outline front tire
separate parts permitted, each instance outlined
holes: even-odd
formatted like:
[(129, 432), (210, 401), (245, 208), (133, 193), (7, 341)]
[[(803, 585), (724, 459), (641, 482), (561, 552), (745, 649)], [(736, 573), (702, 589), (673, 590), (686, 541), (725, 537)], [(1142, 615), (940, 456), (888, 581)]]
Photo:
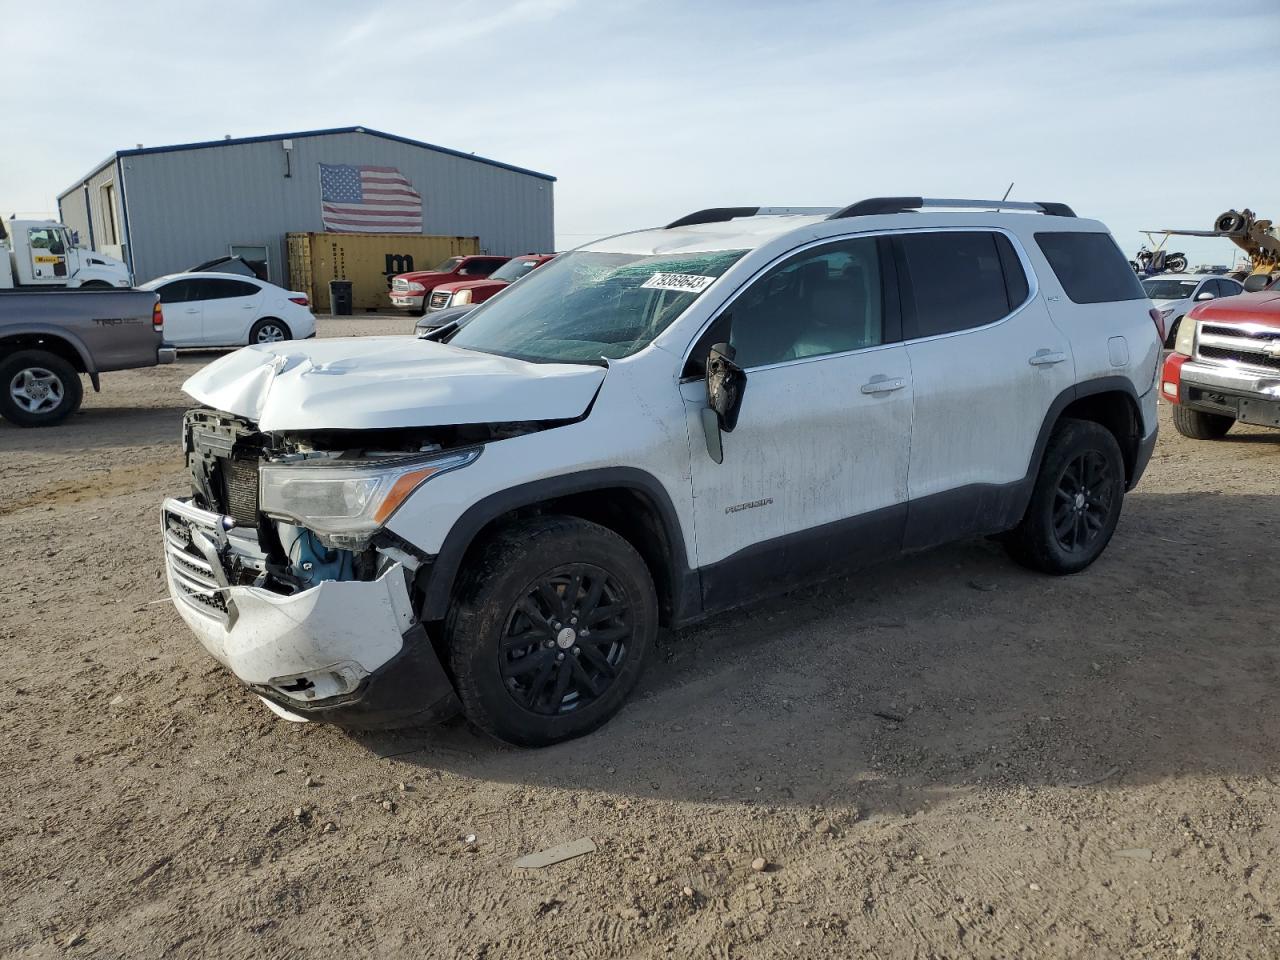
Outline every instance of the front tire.
[(1095, 422), (1064, 419), (1055, 428), (1046, 450), (1027, 511), (1021, 523), (1005, 539), (1006, 549), (1017, 562), (1041, 572), (1059, 575), (1072, 574), (1084, 570), (1098, 558), (1109, 543), (1119, 519), (1125, 487), (1125, 467), (1119, 446), (1111, 432)]
[(1200, 440), (1215, 440), (1223, 438), (1234, 424), (1236, 420), (1229, 416), (1205, 412), (1189, 408), (1180, 403), (1172, 406), (1172, 417), (1175, 428), (1184, 437)]
[(502, 740), (522, 746), (545, 746), (589, 733), (613, 717), (637, 680), (657, 632), (657, 597), (649, 571), (639, 553), (625, 539), (605, 527), (573, 517), (553, 516), (520, 521), (503, 529), (480, 548), (456, 594), (445, 627), (449, 661), (466, 717), (482, 730)]
[(275, 318), (264, 318), (257, 321), (251, 329), (248, 340), (250, 345), (282, 342), (293, 339), (289, 326), (282, 321)]
[(1182, 317), (1177, 317), (1171, 324), (1166, 336), (1164, 347), (1171, 349), (1175, 346), (1179, 327), (1183, 319)]
[(80, 407), (83, 395), (83, 387), (78, 374), (69, 362), (58, 356), (43, 350), (22, 350), (0, 361), (0, 416), (19, 426), (26, 427), (50, 426), (63, 420)]

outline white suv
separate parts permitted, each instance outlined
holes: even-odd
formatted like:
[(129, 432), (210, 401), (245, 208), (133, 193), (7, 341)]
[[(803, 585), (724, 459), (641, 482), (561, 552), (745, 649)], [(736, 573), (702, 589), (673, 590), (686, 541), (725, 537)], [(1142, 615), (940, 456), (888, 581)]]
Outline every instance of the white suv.
[(668, 226), (603, 239), (560, 257), (427, 340), (386, 337), (255, 345), (213, 362), (183, 387), (200, 404), (184, 421), (194, 497), (162, 506), (168, 582), (179, 612), (209, 651), (282, 716), (359, 725), (408, 723), (457, 708), (490, 734), (521, 745), (544, 745), (588, 732), (619, 710), (658, 632), (847, 568), (961, 538), (999, 534), (1016, 560), (1051, 574), (1080, 572), (1102, 553), (1155, 444), (1160, 319), (1106, 228), (1059, 204), (876, 198), (840, 210), (733, 208), (699, 211)]

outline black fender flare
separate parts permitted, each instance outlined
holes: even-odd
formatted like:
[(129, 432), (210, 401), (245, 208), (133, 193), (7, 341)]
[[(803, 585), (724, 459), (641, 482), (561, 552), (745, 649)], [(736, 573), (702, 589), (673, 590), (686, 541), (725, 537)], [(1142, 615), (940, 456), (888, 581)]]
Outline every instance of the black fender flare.
[(513, 511), (558, 498), (605, 489), (620, 488), (635, 491), (652, 503), (666, 540), (671, 579), (673, 620), (682, 621), (694, 618), (701, 609), (701, 597), (697, 582), (697, 573), (688, 567), (686, 538), (670, 496), (655, 476), (641, 469), (630, 467), (609, 467), (591, 469), (521, 484), (487, 496), (469, 507), (451, 527), (438, 553), (430, 564), (420, 618), (425, 621), (441, 620), (447, 613), (450, 599), (466, 552), (483, 529), (494, 520)]
[[(1027, 498), (1038, 474), (1049, 439), (1062, 413), (1071, 403), (1087, 397), (1104, 393), (1119, 392), (1125, 394), (1132, 403), (1134, 412), (1141, 428), (1141, 407), (1140, 398), (1131, 380), (1123, 376), (1115, 375), (1095, 378), (1072, 385), (1061, 392), (1050, 405), (1038, 434), (1024, 482), (1027, 484)], [(1130, 487), (1138, 481), (1136, 474), (1131, 480)]]

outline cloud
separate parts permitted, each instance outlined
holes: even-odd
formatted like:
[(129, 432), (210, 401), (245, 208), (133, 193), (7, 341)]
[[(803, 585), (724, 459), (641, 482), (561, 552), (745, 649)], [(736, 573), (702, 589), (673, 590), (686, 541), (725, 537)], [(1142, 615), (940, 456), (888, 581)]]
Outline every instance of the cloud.
[[(876, 194), (999, 195), (1012, 179), (1016, 198), (1061, 200), (1108, 223), (1125, 249), (1136, 250), (1145, 226), (1204, 227), (1220, 210), (1244, 204), (1280, 220), (1266, 205), (1276, 193), (1263, 159), (1278, 153), (1280, 131), (1253, 112), (1259, 90), (1274, 86), (1280, 11), (1272, 0), (1236, 0), (1229, 9), (1197, 0), (1166, 0), (1155, 17), (1148, 6), (1089, 0), (1064, 4), (958, 0), (729, 0), (578, 3), (556, 0), (379, 4), (356, 15), (340, 0), (267, 4), (228, 0), (191, 21), (173, 17), (171, 5), (148, 1), (120, 6), (76, 5), (57, 35), (60, 82), (44, 84), (34, 100), (26, 83), (9, 83), (0, 91), (8, 148), (0, 156), (1, 203), (32, 210), (52, 209), (54, 196), (117, 147), (361, 124), (554, 173), (561, 244), (669, 220), (697, 207), (727, 204), (841, 204)], [(17, 5), (6, 9), (7, 76), (46, 76), (50, 67), (47, 20)], [(1193, 259), (1227, 260), (1231, 245), (1212, 240), (1187, 242)]]

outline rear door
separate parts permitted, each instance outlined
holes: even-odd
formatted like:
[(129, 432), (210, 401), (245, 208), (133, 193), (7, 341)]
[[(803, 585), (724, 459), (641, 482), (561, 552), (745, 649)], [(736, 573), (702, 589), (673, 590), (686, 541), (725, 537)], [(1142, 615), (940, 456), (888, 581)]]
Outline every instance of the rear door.
[(247, 342), (249, 328), (258, 317), (263, 295), (261, 288), (252, 282), (220, 278), (203, 278), (196, 281), (200, 286), (201, 302), (204, 319), (203, 326), (205, 343), (212, 345), (239, 345)]
[(195, 346), (203, 343), (203, 313), (201, 305), (195, 298), (197, 294), (192, 281), (182, 277), (156, 287), (164, 315), (164, 338), (166, 343), (175, 346)]
[(1006, 528), (1017, 501), (1016, 486), (1026, 477), (1043, 420), (1055, 398), (1073, 382), (1070, 343), (1051, 319), (1039, 295), (1022, 246), (1012, 234), (990, 228), (957, 228), (903, 232), (895, 237), (902, 289), (904, 335), (914, 386), (914, 412), (908, 481), (910, 503), (905, 541), (908, 550)]

